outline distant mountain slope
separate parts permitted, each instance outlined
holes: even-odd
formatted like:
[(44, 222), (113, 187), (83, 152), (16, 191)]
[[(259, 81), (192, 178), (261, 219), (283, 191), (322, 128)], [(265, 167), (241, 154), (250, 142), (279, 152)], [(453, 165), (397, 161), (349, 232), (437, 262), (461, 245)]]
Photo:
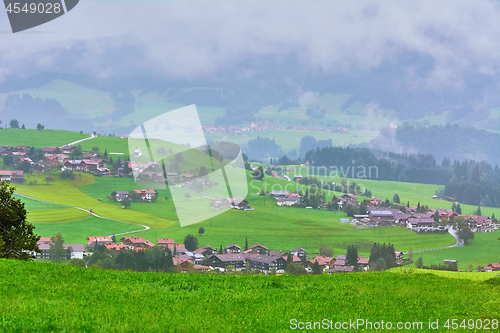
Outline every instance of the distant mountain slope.
[(498, 153), (500, 145), (500, 134), (472, 127), (461, 127), (456, 124), (452, 125), (448, 124), (444, 125), (423, 126), (417, 123), (407, 123), (395, 129), (387, 128), (381, 131), (379, 136), (367, 144), (363, 144), (362, 146), (383, 150), (406, 153), (411, 153), (434, 154), (438, 163), (445, 157), (455, 160), (461, 161), (465, 160), (486, 161), (493, 164), (500, 165), (500, 157)]

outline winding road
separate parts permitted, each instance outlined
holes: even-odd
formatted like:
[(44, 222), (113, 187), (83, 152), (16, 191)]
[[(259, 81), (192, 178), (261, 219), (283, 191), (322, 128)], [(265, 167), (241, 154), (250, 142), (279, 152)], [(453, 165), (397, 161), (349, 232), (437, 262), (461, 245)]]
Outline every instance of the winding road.
[(149, 230), (150, 228), (149, 226), (138, 224), (133, 223), (124, 221), (116, 220), (100, 216), (95, 213), (81, 207), (66, 205), (62, 204), (58, 204), (31, 197), (29, 196), (17, 193), (13, 193), (19, 196), (46, 203), (51, 204), (59, 205), (72, 208), (78, 209), (88, 213), (98, 218), (118, 222), (136, 225), (142, 226), (145, 229), (132, 231), (127, 232), (114, 234), (115, 236), (128, 234)]
[(91, 136), (87, 138), (81, 139), (67, 144), (60, 147), (59, 148), (63, 147), (64, 146), (72, 146), (78, 143), (88, 140), (92, 139), (97, 137), (97, 135), (91, 134)]
[[(424, 252), (429, 251), (442, 249), (460, 246), (464, 246), (463, 241), (464, 240), (460, 240), (458, 236), (457, 231), (453, 229), (454, 228), (450, 225), (446, 226), (448, 233), (454, 237), (456, 241), (456, 243), (452, 245), (436, 248), (426, 249), (422, 250), (412, 251), (412, 253)], [(408, 254), (410, 252), (404, 252), (404, 254)]]

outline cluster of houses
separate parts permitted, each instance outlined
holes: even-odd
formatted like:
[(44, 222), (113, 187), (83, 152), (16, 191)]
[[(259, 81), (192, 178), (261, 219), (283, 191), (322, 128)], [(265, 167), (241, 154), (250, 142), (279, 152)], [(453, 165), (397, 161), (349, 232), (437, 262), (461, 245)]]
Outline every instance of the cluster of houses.
[[(183, 244), (176, 244), (174, 239), (164, 238), (157, 239), (157, 245), (141, 237), (130, 236), (121, 238), (120, 244), (114, 244), (111, 237), (88, 237), (87, 250), (93, 251), (96, 245), (103, 245), (110, 250), (120, 250), (125, 249), (139, 251), (156, 246), (172, 251), (174, 265), (179, 266), (184, 273), (190, 265), (196, 270), (206, 271), (213, 270), (224, 271), (231, 269), (236, 271), (249, 270), (267, 272), (275, 269), (277, 273), (283, 273), (290, 253), (293, 263), (303, 265), (308, 272), (312, 272), (312, 266), (317, 262), (323, 272), (329, 273), (354, 272), (355, 268), (346, 264), (346, 255), (341, 255), (334, 257), (315, 256), (311, 259), (307, 259), (307, 250), (299, 247), (288, 252), (276, 250), (272, 250), (260, 244), (254, 244), (245, 251), (239, 246), (235, 244), (229, 244), (223, 248), (223, 253), (219, 253), (217, 249), (210, 246), (203, 246), (193, 251), (188, 251)], [(368, 270), (369, 266), (369, 259), (358, 255), (358, 265), (361, 269)], [(403, 252), (396, 252), (399, 263), (403, 256)]]
[(500, 263), (490, 263), (489, 265), (482, 267), (481, 271), (487, 272), (500, 271)]
[[(64, 251), (67, 251), (67, 255), (65, 259), (83, 259), (85, 249), (83, 244), (63, 244)], [(34, 253), (35, 257), (38, 259), (50, 259), (50, 246), (52, 242), (51, 237), (40, 237), (39, 241), (37, 242), (40, 252)]]
[(33, 167), (33, 172), (38, 173), (44, 172), (48, 168), (62, 165), (62, 170), (67, 170), (87, 172), (95, 174), (109, 175), (110, 171), (106, 166), (106, 164), (99, 154), (93, 153), (84, 153), (81, 160), (73, 160), (69, 158), (75, 148), (74, 146), (52, 147), (45, 147), (41, 148), (43, 155), (43, 159), (35, 160), (29, 153), (31, 147), (27, 146), (18, 146), (14, 147), (10, 146), (0, 146), (0, 158), (9, 155), (13, 156), (15, 163), (20, 163), (27, 162)]
[(215, 208), (217, 210), (219, 210), (223, 208), (232, 208), (242, 210), (254, 210), (254, 208), (250, 207), (248, 201), (243, 199), (243, 198), (238, 197), (236, 198), (213, 198), (211, 202), (211, 206)]
[(276, 204), (279, 206), (292, 206), (297, 205), (301, 203), (301, 196), (298, 194), (288, 190), (274, 190), (269, 193), (269, 196), (275, 199), (276, 199)]
[[(380, 227), (396, 225), (410, 229), (417, 232), (424, 231), (446, 231), (446, 227), (435, 222), (435, 215), (438, 214), (437, 221), (446, 220), (453, 224), (454, 218), (462, 216), (472, 232), (491, 232), (499, 229), (500, 226), (492, 221), (488, 216), (468, 215), (458, 214), (450, 209), (432, 209), (425, 213), (417, 213), (417, 206), (411, 207), (406, 207), (404, 212), (399, 209), (388, 208), (380, 206), (385, 202), (378, 198), (371, 198), (367, 207), (366, 214), (360, 215), (354, 215), (352, 222), (359, 225), (370, 227)], [(357, 196), (348, 192), (345, 196), (333, 197), (332, 201), (336, 201), (340, 208), (344, 207), (348, 205), (358, 206)]]
[[(173, 263), (185, 274), (190, 266), (196, 271), (218, 271), (223, 272), (229, 270), (239, 271), (248, 270), (257, 271), (268, 273), (273, 270), (277, 273), (284, 273), (289, 254), (293, 263), (303, 266), (307, 272), (312, 272), (313, 265), (317, 263), (321, 270), (327, 274), (356, 272), (355, 266), (346, 265), (346, 255), (340, 255), (336, 257), (318, 256), (308, 259), (306, 250), (300, 246), (288, 252), (277, 250), (272, 250), (260, 244), (254, 244), (245, 251), (239, 246), (233, 243), (223, 247), (223, 253), (208, 245), (200, 247), (193, 251), (188, 251), (183, 244), (176, 244), (174, 239), (164, 238), (157, 239), (157, 245), (142, 237), (130, 236), (121, 238), (119, 243), (115, 243), (112, 237), (108, 236), (87, 237), (87, 245), (77, 244), (62, 244), (68, 255), (63, 259), (83, 259), (86, 255), (95, 250), (96, 246), (104, 246), (109, 250), (116, 251), (125, 250), (140, 251), (157, 246), (169, 250), (173, 253)], [(50, 259), (50, 245), (52, 241), (50, 237), (41, 237), (38, 244), (40, 252), (35, 253), (36, 259)], [(357, 264), (360, 270), (368, 270), (370, 265), (369, 259), (358, 255)], [(500, 271), (500, 263), (491, 263), (483, 267), (479, 271), (486, 272)], [(396, 251), (396, 262), (400, 264), (405, 261), (403, 252)], [(456, 263), (456, 260), (444, 260), (444, 264)]]

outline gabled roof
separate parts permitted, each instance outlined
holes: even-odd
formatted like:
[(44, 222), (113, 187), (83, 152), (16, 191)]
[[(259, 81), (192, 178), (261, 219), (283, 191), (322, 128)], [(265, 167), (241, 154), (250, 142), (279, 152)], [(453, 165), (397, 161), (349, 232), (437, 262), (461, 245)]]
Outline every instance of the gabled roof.
[(253, 249), (259, 247), (261, 247), (267, 250), (269, 250), (268, 248), (258, 243), (255, 244), (249, 247), (249, 249)]
[(157, 239), (157, 244), (175, 244), (175, 243), (174, 239), (160, 238), (161, 239)]
[(144, 238), (142, 238), (131, 236), (133, 237), (124, 237), (120, 240), (123, 242), (127, 240), (128, 240), (133, 244), (144, 244), (150, 247), (154, 247), (154, 244)]
[(155, 190), (151, 189), (134, 189), (133, 191), (139, 194), (154, 194), (156, 193)]
[[(301, 262), (301, 259), (298, 257), (294, 255), (292, 255), (292, 262)], [(288, 259), (288, 255), (286, 254), (281, 257), (286, 260)]]
[(282, 251), (278, 250), (273, 250), (269, 252), (269, 255), (280, 256), (285, 256), (285, 257), (287, 256), (287, 252)]
[(221, 261), (223, 262), (238, 261), (244, 261), (246, 256), (246, 255), (239, 253), (237, 254), (213, 254), (211, 257), (215, 256), (217, 258)]
[(127, 249), (127, 246), (123, 244), (109, 244), (104, 246), (106, 247), (106, 248), (110, 250), (118, 250)]
[(290, 251), (290, 252), (301, 251), (307, 251), (303, 248), (301, 247), (297, 247), (299, 248), (296, 248)]
[(272, 256), (256, 254), (249, 254), (246, 259), (250, 260), (251, 261), (263, 263), (271, 263), (276, 261), (281, 258), (282, 259), (284, 259), (278, 256)]
[(241, 251), (241, 247), (233, 243), (231, 244), (230, 244), (226, 246), (225, 245), (225, 249), (227, 249), (231, 247), (236, 247), (240, 249)]
[(358, 264), (364, 264), (368, 265), (369, 263), (369, 258), (358, 258)]
[(98, 244), (100, 242), (112, 242), (112, 238), (108, 236), (95, 236), (97, 237), (92, 236), (91, 237), (87, 237), (88, 245), (89, 245), (96, 242), (97, 240)]

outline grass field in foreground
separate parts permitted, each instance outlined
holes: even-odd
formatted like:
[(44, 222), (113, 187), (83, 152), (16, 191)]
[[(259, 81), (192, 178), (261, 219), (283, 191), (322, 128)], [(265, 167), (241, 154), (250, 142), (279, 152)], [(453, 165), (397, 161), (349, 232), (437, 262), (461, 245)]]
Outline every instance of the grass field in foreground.
[(478, 281), (486, 281), (493, 278), (497, 277), (500, 275), (498, 271), (496, 272), (458, 272), (448, 271), (434, 270), (420, 269), (410, 268), (404, 267), (393, 268), (387, 271), (388, 272), (399, 274), (432, 274), (438, 276), (449, 278), (465, 280)]
[[(500, 284), (498, 278), (486, 281), (463, 280), (430, 274), (408, 273), (363, 273), (314, 276), (239, 276), (149, 273), (109, 271), (36, 262), (24, 262), (0, 260), (0, 290), (3, 300), (0, 304), (0, 331), (45, 331), (182, 332), (290, 332), (290, 321), (313, 322), (326, 319), (338, 322), (361, 319), (373, 322), (422, 322), (422, 327), (414, 326), (411, 332), (429, 331), (428, 322), (438, 320), (439, 332), (445, 332), (444, 324), (447, 319), (498, 319), (500, 315), (500, 299), (492, 296), (500, 294)], [(376, 331), (359, 325), (356, 331)]]

